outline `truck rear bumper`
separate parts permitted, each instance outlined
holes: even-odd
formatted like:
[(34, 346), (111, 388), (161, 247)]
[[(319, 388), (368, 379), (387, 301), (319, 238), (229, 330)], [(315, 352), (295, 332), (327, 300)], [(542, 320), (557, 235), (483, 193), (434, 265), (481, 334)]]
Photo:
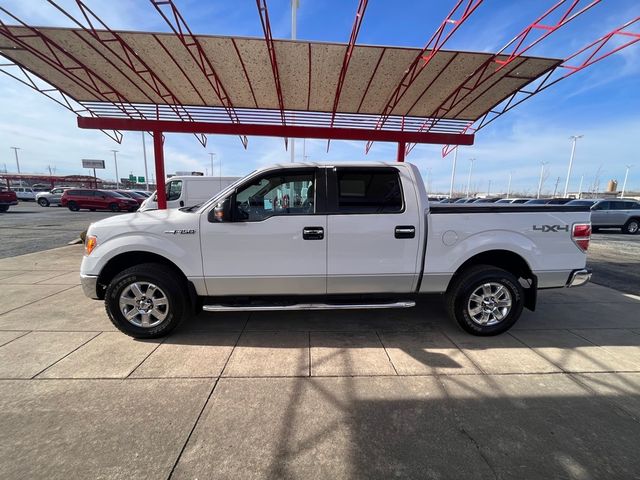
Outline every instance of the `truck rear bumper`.
[(592, 274), (592, 270), (586, 268), (584, 269), (574, 270), (570, 275), (566, 285), (568, 287), (575, 287), (583, 285), (590, 281)]
[(88, 297), (94, 299), (99, 299), (99, 296), (97, 292), (97, 286), (98, 276), (84, 275), (81, 274), (80, 277), (82, 289), (84, 294)]

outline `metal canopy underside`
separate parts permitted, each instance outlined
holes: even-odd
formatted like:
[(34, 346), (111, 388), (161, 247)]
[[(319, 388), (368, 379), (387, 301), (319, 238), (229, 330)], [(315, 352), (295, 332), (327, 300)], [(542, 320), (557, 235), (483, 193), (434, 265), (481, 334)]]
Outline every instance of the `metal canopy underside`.
[[(117, 89), (120, 99), (113, 92), (101, 97), (70, 79), (29, 51), (22, 49), (6, 37), (0, 37), (0, 54), (12, 60), (84, 105), (89, 105), (100, 116), (119, 116), (108, 101), (121, 104), (123, 96), (129, 104), (166, 105), (168, 101), (139, 79), (132, 70), (87, 32), (76, 29), (35, 27), (64, 48), (69, 55), (60, 55), (66, 67), (73, 69), (76, 64), (71, 55)], [(316, 42), (274, 40), (285, 111), (333, 112), (336, 88), (347, 45)], [(213, 36), (196, 36), (225, 88), (232, 103), (239, 112), (259, 111), (268, 117), (268, 110), (279, 111), (278, 97), (265, 39)], [(336, 113), (380, 115), (406, 69), (420, 49), (356, 45), (344, 82)], [(122, 37), (189, 111), (198, 112), (197, 107), (222, 107), (209, 81), (175, 35), (158, 33), (118, 32)], [(491, 54), (447, 51), (440, 50), (420, 74), (390, 114), (400, 117), (430, 118), (438, 108)], [(446, 113), (443, 118), (454, 121), (474, 121), (524, 86), (557, 66), (560, 60), (522, 56), (513, 60), (508, 67), (496, 72), (497, 67), (484, 71), (485, 76), (493, 75), (484, 88), (470, 92), (457, 106)], [(47, 47), (41, 39), (34, 37), (23, 37), (23, 41), (36, 50), (46, 53)], [(218, 110), (201, 109), (213, 116), (209, 121), (224, 121), (223, 115), (215, 114)], [(15, 35), (27, 34), (28, 30), (22, 27), (9, 27)], [(105, 85), (102, 92), (109, 92)]]

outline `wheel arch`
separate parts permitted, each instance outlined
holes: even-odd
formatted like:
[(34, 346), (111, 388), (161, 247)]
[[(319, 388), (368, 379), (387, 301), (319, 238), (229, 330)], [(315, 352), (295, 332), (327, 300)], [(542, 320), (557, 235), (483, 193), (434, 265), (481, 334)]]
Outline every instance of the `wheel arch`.
[(503, 269), (511, 273), (517, 277), (525, 292), (524, 304), (527, 309), (534, 311), (537, 299), (537, 277), (533, 272), (528, 262), (519, 254), (509, 250), (496, 249), (482, 252), (475, 254), (460, 265), (451, 279), (447, 291), (448, 291), (460, 275), (469, 268), (478, 265), (487, 265)]
[(167, 266), (176, 272), (185, 285), (189, 285), (187, 278), (179, 267), (174, 263), (165, 257), (156, 253), (145, 251), (127, 251), (114, 256), (108, 261), (100, 271), (97, 284), (97, 292), (100, 298), (104, 298), (106, 287), (113, 278), (120, 272), (130, 267), (141, 264), (148, 263), (155, 263)]

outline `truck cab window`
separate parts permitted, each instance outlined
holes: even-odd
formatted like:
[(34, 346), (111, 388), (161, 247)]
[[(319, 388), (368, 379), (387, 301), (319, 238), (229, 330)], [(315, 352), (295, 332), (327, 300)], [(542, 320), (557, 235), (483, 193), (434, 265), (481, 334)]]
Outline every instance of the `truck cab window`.
[(180, 198), (182, 190), (182, 180), (176, 180), (169, 182), (166, 186), (166, 193), (167, 201), (177, 200)]
[(313, 214), (315, 210), (314, 173), (307, 173), (286, 174), (282, 173), (266, 175), (240, 188), (236, 194), (234, 220), (247, 222), (260, 221), (272, 216), (281, 215), (298, 215)]
[(339, 213), (363, 214), (374, 213), (397, 213), (403, 211), (403, 201), (400, 180), (397, 170), (392, 168), (384, 169), (339, 169), (337, 171), (337, 187), (338, 191), (337, 208)]

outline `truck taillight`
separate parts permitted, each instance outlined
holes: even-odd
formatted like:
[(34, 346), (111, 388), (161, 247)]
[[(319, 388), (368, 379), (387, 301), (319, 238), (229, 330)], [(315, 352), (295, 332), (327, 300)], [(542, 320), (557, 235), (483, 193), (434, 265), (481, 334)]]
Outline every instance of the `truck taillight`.
[(572, 239), (579, 249), (585, 252), (587, 251), (589, 246), (591, 233), (591, 223), (585, 223), (583, 224), (574, 224), (572, 231)]

